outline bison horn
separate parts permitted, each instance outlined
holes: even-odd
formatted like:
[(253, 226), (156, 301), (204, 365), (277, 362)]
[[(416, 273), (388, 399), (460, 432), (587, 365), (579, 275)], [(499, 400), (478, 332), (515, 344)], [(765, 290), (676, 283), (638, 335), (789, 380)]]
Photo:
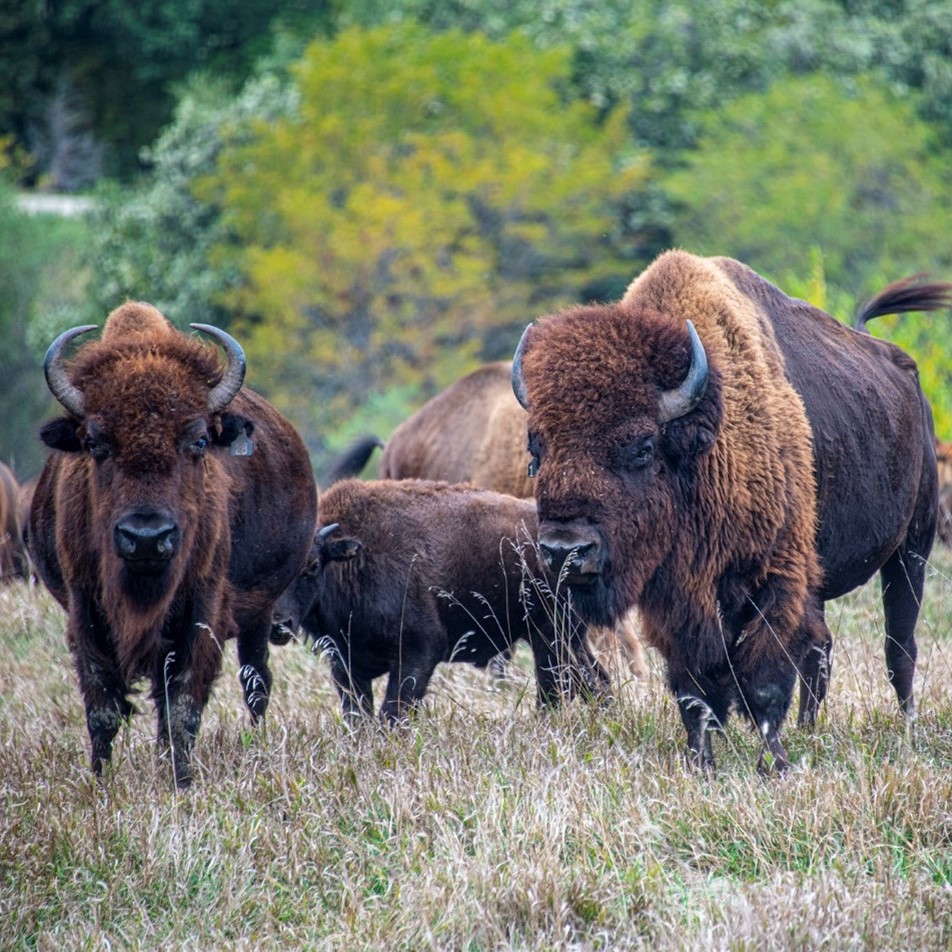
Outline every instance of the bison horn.
[(709, 379), (708, 363), (705, 350), (692, 322), (689, 319), (686, 323), (691, 345), (691, 363), (684, 381), (677, 387), (661, 394), (659, 409), (659, 422), (666, 423), (683, 416), (696, 407), (704, 395)]
[(513, 359), (511, 378), (514, 395), (522, 407), (527, 411), (529, 410), (528, 397), (522, 370), (522, 362), (532, 324), (528, 324), (523, 333)]
[(48, 387), (53, 395), (68, 412), (81, 419), (84, 413), (85, 400), (82, 391), (71, 383), (66, 372), (62, 353), (67, 344), (76, 337), (95, 329), (97, 325), (81, 325), (65, 331), (54, 340), (47, 351), (44, 362), (44, 371)]
[(320, 528), (315, 534), (315, 541), (322, 542), (331, 535), (337, 531), (340, 527), (339, 523), (333, 523)]
[(216, 414), (223, 410), (237, 394), (242, 385), (246, 370), (246, 358), (241, 345), (232, 337), (224, 331), (214, 326), (200, 323), (191, 323), (191, 327), (204, 333), (213, 338), (224, 347), (228, 356), (228, 364), (220, 382), (211, 390), (208, 400), (208, 414)]

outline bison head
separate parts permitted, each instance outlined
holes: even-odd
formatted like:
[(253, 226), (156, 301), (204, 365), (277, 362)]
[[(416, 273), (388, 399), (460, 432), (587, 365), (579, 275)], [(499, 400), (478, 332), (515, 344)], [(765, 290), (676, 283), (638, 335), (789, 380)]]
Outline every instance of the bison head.
[(362, 544), (358, 539), (336, 536), (341, 528), (337, 522), (318, 529), (315, 534), (306, 565), (292, 584), (280, 597), (273, 610), (271, 639), (273, 643), (282, 644), (289, 641), (318, 603), (322, 592), (322, 572), (329, 562), (344, 562), (354, 558), (362, 548)]
[(528, 414), (530, 473), (535, 473), (540, 547), (549, 565), (571, 589), (576, 610), (592, 624), (611, 624), (642, 598), (645, 587), (673, 556), (676, 537), (693, 505), (699, 463), (715, 440), (721, 420), (720, 381), (692, 324), (660, 313), (619, 304), (575, 308), (526, 328), (513, 364), (513, 390)]
[(85, 345), (67, 367), (62, 353), (70, 340), (94, 328), (76, 327), (59, 336), (48, 349), (44, 367), (49, 389), (70, 415), (43, 428), (43, 440), (52, 448), (73, 454), (66, 497), (59, 505), (74, 509), (73, 525), (82, 525), (86, 538), (72, 549), (75, 558), (85, 558), (94, 563), (87, 570), (101, 578), (105, 598), (147, 613), (171, 596), (185, 576), (209, 570), (201, 563), (221, 557), (221, 541), (228, 538), (228, 482), (206, 449), (227, 431), (220, 416), (241, 387), (246, 363), (240, 346), (226, 333), (205, 325), (192, 325), (222, 343), (229, 357), (223, 373), (214, 349), (175, 330), (154, 307), (129, 302), (110, 314), (100, 340)]

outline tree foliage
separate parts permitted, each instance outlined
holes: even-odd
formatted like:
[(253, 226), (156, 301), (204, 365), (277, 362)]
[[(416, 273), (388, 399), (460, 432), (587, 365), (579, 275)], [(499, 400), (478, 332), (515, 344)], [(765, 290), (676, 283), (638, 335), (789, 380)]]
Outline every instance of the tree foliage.
[(623, 113), (600, 119), (590, 105), (564, 98), (569, 56), (562, 50), (539, 51), (518, 36), (501, 43), (453, 31), (436, 35), (407, 25), (368, 31), (348, 29), (332, 42), (314, 42), (296, 71), (301, 103), (294, 117), (256, 125), (252, 144), (222, 152), (217, 173), (206, 181), (201, 195), (221, 205), (232, 241), (222, 248), (246, 279), (225, 297), (240, 317), (250, 360), (272, 380), (272, 396), (318, 433), (343, 421), (373, 392), (415, 383), (431, 393), (484, 359), (510, 355), (523, 325), (547, 309), (577, 300), (582, 287), (631, 270), (611, 239), (616, 223), (612, 206), (645, 180), (646, 169), (627, 146)]
[[(282, 23), (289, 29), (314, 31), (325, 24), (329, 13), (327, 0), (167, 0), (135, 4), (122, 0), (57, 0), (11, 3), (7, 0), (0, 11), (0, 132), (13, 133), (34, 152), (38, 172), (55, 187), (71, 189), (88, 186), (102, 173), (127, 177), (139, 167), (139, 150), (148, 145), (171, 116), (175, 98), (175, 86), (196, 70), (225, 79), (235, 87), (250, 74), (256, 61), (270, 49), (272, 30)], [(70, 104), (68, 124), (60, 116), (65, 101)], [(84, 148), (82, 165), (74, 157), (80, 147)], [(73, 158), (64, 168), (62, 152)]]
[(877, 83), (863, 79), (846, 84), (819, 74), (779, 81), (765, 93), (741, 97), (719, 112), (699, 115), (703, 130), (697, 149), (687, 157), (684, 169), (668, 175), (663, 184), (682, 207), (675, 240), (699, 252), (729, 254), (778, 279), (809, 273), (811, 249), (821, 248), (828, 282), (856, 297), (871, 291), (884, 273), (893, 279), (924, 269), (946, 274), (952, 269), (952, 245), (947, 240), (952, 207), (948, 166), (935, 151), (934, 136), (908, 101), (900, 101)]

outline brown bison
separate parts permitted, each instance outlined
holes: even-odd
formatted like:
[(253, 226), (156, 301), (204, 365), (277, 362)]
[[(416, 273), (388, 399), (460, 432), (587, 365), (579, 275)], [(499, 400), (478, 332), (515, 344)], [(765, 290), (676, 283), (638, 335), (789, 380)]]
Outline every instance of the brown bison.
[(952, 547), (952, 442), (944, 441), (936, 439), (936, 453), (938, 469), (938, 520), (937, 533), (938, 537), (944, 545)]
[(20, 496), (21, 488), (11, 468), (0, 461), (0, 579), (26, 578), (28, 573), (26, 552), (23, 546), (20, 516)]
[(436, 396), (394, 430), (381, 455), (378, 472), (380, 479), (422, 478), (457, 483), (469, 482), (477, 486), (520, 498), (533, 496), (533, 483), (527, 474), (529, 455), (526, 449), (526, 414), (514, 398), (511, 387), (511, 363), (495, 362), (484, 366), (457, 381)]
[[(790, 298), (740, 262), (673, 251), (663, 255), (634, 282), (618, 304), (574, 308), (527, 327), (514, 361), (513, 390), (529, 413), (529, 447), (536, 471), (540, 546), (553, 567), (566, 575), (578, 612), (591, 623), (609, 623), (633, 604), (641, 607), (646, 640), (663, 654), (695, 764), (713, 766), (709, 728), (723, 723), (732, 707), (751, 717), (780, 769), (788, 763), (779, 735), (799, 665), (808, 687), (801, 694), (801, 720), (811, 723), (826, 689), (831, 641), (822, 605), (881, 572), (887, 629), (886, 650), (890, 676), (905, 712), (913, 714), (914, 628), (936, 521), (936, 472), (930, 410), (919, 386), (915, 363), (898, 348), (843, 326), (817, 308)], [(947, 306), (949, 285), (912, 286), (907, 282), (889, 288), (862, 309), (860, 323), (882, 313)]]
[(264, 716), (271, 686), (268, 641), (273, 603), (299, 572), (310, 546), (316, 512), (316, 493), (307, 452), (294, 428), (261, 397), (242, 387), (245, 359), (238, 342), (213, 326), (193, 325), (223, 345), (229, 358), (223, 371), (214, 347), (174, 329), (157, 309), (143, 303), (128, 303), (109, 314), (100, 340), (85, 344), (67, 365), (62, 354), (67, 344), (92, 326), (70, 329), (50, 345), (45, 364), (48, 387), (69, 414), (44, 426), (41, 438), (53, 450), (41, 472), (30, 511), (29, 542), (39, 577), (68, 612), (67, 637), (85, 704), (94, 772), (102, 773), (121, 721), (132, 713), (129, 694), (136, 679), (149, 679), (158, 721), (159, 748), (170, 749), (175, 780), (182, 787), (191, 781), (191, 751), (212, 684), (221, 669), (224, 640), (235, 636), (245, 701), (255, 723)]
[(482, 667), (521, 637), (529, 642), (534, 655), (539, 703), (554, 703), (566, 695), (607, 689), (607, 677), (589, 650), (584, 630), (553, 594), (533, 547), (536, 516), (534, 503), (468, 486), (418, 480), (370, 482), (346, 479), (321, 492), (318, 510), (320, 529), (316, 532), (309, 564), (275, 607), (275, 623), (293, 632), (300, 626), (327, 650), (345, 715), (373, 713), (372, 679), (387, 673), (388, 683), (381, 713), (388, 721), (404, 716), (423, 698), (437, 663), (456, 660)]
[[(527, 414), (512, 394), (510, 362), (494, 362), (477, 369), (440, 392), (394, 430), (381, 455), (377, 476), (382, 479), (415, 478), (469, 484), (519, 498), (532, 497), (535, 483), (528, 473)], [(645, 677), (647, 668), (633, 613), (611, 628), (590, 627), (589, 636), (600, 655), (622, 661), (634, 677)], [(380, 441), (372, 436), (357, 442), (337, 461), (330, 474), (332, 479), (358, 473)]]

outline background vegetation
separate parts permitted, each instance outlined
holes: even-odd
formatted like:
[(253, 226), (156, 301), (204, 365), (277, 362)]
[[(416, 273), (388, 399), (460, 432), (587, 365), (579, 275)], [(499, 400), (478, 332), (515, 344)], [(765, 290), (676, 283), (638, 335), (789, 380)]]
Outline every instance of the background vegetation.
[(273, 652), (275, 680), (266, 733), (249, 732), (231, 643), (196, 745), (196, 785), (189, 794), (173, 793), (167, 767), (154, 759), (154, 717), (148, 700), (117, 740), (114, 767), (101, 789), (91, 780), (82, 704), (63, 638), (64, 615), (45, 593), (17, 583), (0, 591), (0, 906), (5, 948), (468, 949), (901, 949), (948, 949), (952, 939), (952, 558), (942, 549), (930, 566), (919, 629), (918, 724), (908, 735), (885, 672), (877, 582), (828, 606), (836, 646), (832, 688), (813, 735), (788, 726), (784, 736), (795, 767), (785, 779), (765, 782), (753, 772), (758, 750), (752, 731), (736, 721), (714, 742), (719, 771), (708, 781), (682, 770), (683, 728), (653, 657), (648, 680), (618, 686), (620, 701), (544, 714), (535, 711), (531, 676), (500, 689), (468, 665), (441, 665), (425, 711), (404, 729), (346, 730), (324, 661), (294, 643)]
[[(93, 190), (96, 212), (69, 226), (25, 220), (0, 202), (11, 247), (31, 246), (28, 262), (4, 253), (0, 267), (18, 272), (0, 291), (0, 324), (12, 382), (30, 379), (51, 333), (75, 321), (97, 321), (127, 296), (152, 300), (180, 325), (206, 320), (232, 330), (248, 347), (251, 383), (278, 403), (303, 431), (318, 473), (352, 435), (370, 429), (382, 437), (433, 393), (481, 362), (510, 354), (525, 322), (568, 303), (616, 298), (635, 274), (666, 246), (739, 257), (782, 287), (849, 321), (858, 303), (894, 279), (920, 271), (951, 278), (952, 0), (898, 0), (886, 4), (839, 0), (713, 0), (700, 20), (687, 0), (532, 0), (387, 0), (229, 0), (228, 15), (202, 0), (166, 0), (134, 14), (114, 0), (62, 0), (7, 11), (0, 102), (8, 181)], [(948, 314), (877, 321), (872, 332), (900, 343), (919, 360), (941, 435), (952, 436)], [(39, 462), (33, 436), (36, 421), (5, 433), (0, 451), (25, 477)], [(0, 393), (3, 410), (24, 424), (46, 399), (19, 382)]]

